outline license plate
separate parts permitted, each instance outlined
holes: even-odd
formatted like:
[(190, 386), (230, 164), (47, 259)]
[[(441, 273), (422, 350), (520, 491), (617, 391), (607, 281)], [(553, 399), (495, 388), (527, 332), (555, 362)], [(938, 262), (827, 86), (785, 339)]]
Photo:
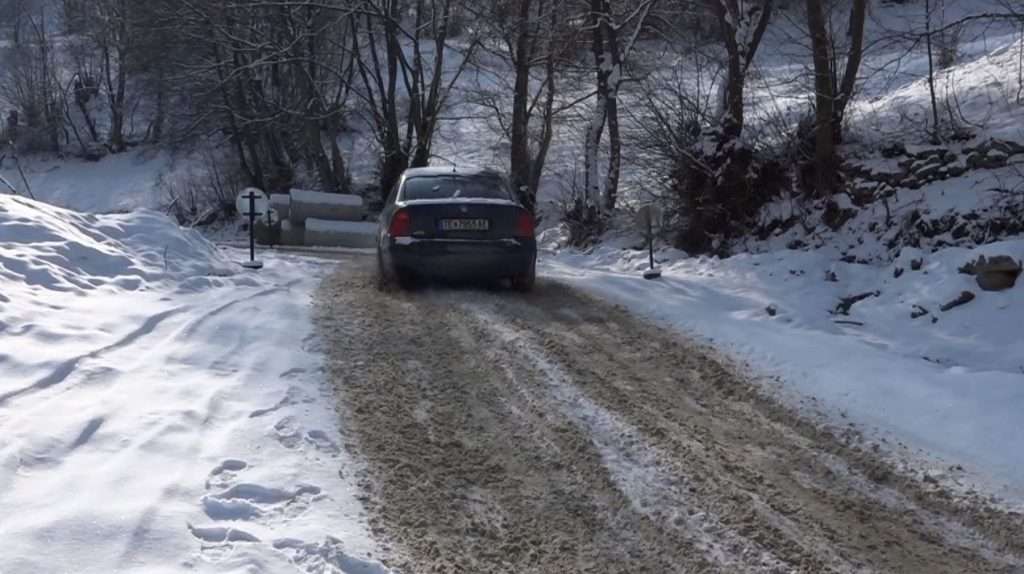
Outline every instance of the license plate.
[(442, 231), (485, 231), (489, 230), (489, 219), (442, 219), (440, 222)]

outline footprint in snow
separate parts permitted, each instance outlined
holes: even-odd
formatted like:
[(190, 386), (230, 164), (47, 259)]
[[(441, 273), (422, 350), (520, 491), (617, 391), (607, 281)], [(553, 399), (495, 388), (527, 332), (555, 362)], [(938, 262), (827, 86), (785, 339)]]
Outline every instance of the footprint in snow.
[(305, 435), (306, 442), (310, 443), (319, 451), (332, 455), (336, 455), (340, 454), (340, 449), (336, 442), (330, 439), (326, 432), (321, 430), (310, 430)]
[(189, 523), (188, 527), (193, 536), (203, 542), (215, 544), (218, 543), (241, 542), (260, 542), (257, 537), (243, 530), (232, 527), (208, 526), (195, 526)]
[(334, 572), (339, 571), (343, 573), (362, 574), (390, 574), (391, 571), (380, 563), (363, 560), (348, 555), (344, 550), (343, 543), (337, 538), (329, 536), (321, 543), (310, 543), (299, 539), (285, 538), (275, 540), (271, 543), (275, 549), (289, 557), (290, 561), (304, 571), (309, 573)]
[(307, 372), (307, 370), (303, 368), (293, 368), (285, 371), (280, 374), (278, 378), (285, 379), (292, 379), (297, 377)]
[(274, 431), (276, 439), (285, 447), (291, 449), (298, 448), (302, 443), (301, 428), (294, 416), (287, 416), (277, 422), (274, 426)]
[[(306, 395), (302, 390), (297, 387), (289, 387), (284, 396), (280, 401), (271, 407), (267, 408), (254, 410), (250, 413), (249, 418), (257, 418), (277, 411), (287, 406), (299, 404), (304, 404), (314, 402), (313, 398)], [(306, 372), (300, 369), (298, 371)]]
[(237, 474), (249, 466), (245, 461), (234, 459), (226, 459), (211, 470), (205, 485), (207, 490), (215, 488), (225, 488), (231, 484), (237, 476)]

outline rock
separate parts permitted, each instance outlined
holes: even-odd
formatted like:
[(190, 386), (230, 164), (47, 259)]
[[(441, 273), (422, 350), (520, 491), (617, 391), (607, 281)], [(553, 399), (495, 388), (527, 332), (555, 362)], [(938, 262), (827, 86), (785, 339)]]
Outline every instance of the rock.
[(903, 143), (897, 141), (883, 146), (880, 151), (883, 157), (889, 159), (907, 155), (907, 150)]
[(919, 305), (915, 304), (911, 313), (911, 318), (916, 319), (929, 314), (930, 312), (925, 308)]
[(1008, 156), (1003, 152), (996, 150), (983, 151), (981, 150), (974, 150), (967, 156), (966, 161), (968, 167), (972, 169), (992, 169), (1002, 167), (1007, 164)]
[(853, 305), (861, 301), (870, 297), (876, 297), (880, 295), (880, 291), (876, 291), (868, 292), (841, 298), (839, 302), (834, 309), (833, 314), (844, 315), (848, 315)]
[(904, 269), (901, 267), (895, 267), (893, 277), (895, 278), (899, 278), (904, 273)]
[(956, 307), (963, 305), (972, 301), (975, 299), (975, 295), (969, 291), (963, 291), (958, 297), (944, 304), (940, 308), (941, 311), (946, 312)]
[(108, 155), (109, 151), (107, 147), (99, 143), (93, 142), (83, 146), (84, 148), (82, 152), (82, 158), (88, 161), (96, 162), (102, 159)]
[(835, 231), (842, 227), (845, 223), (857, 215), (857, 210), (849, 208), (841, 208), (834, 200), (830, 200), (826, 203), (824, 212), (822, 216), (822, 222), (832, 230)]
[(966, 165), (958, 164), (951, 164), (946, 169), (946, 175), (949, 177), (958, 177), (966, 173), (968, 169)]
[(998, 150), (1008, 155), (1024, 154), (1024, 145), (1008, 140), (990, 140), (989, 145), (990, 149)]
[(989, 258), (981, 256), (959, 268), (959, 272), (975, 276), (979, 288), (988, 291), (998, 291), (1012, 288), (1022, 271), (1021, 263), (1006, 255), (1000, 255)]
[(999, 291), (1009, 289), (1014, 287), (1017, 277), (1020, 273), (1019, 269), (1016, 273), (1004, 272), (987, 272), (979, 273), (976, 277), (976, 282), (981, 289), (987, 291)]
[(772, 317), (776, 316), (778, 312), (777, 307), (774, 305), (768, 305), (765, 310), (768, 315)]
[(911, 262), (911, 270), (915, 271), (919, 271), (922, 268), (923, 264), (923, 259), (918, 258), (920, 259), (912, 259)]
[(926, 181), (934, 178), (938, 173), (942, 167), (942, 164), (938, 163), (929, 163), (922, 166), (915, 168), (915, 173), (918, 178)]
[(834, 271), (830, 270), (826, 270), (825, 276), (825, 280), (828, 282), (838, 282), (838, 278), (836, 273)]

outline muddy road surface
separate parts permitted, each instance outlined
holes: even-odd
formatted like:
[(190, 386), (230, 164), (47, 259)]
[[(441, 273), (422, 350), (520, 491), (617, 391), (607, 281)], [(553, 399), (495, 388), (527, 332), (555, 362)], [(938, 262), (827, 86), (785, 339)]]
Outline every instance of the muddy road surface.
[(467, 289), (425, 289), (410, 293), (377, 291), (372, 257), (347, 265), (323, 284), (318, 301), (318, 323), (328, 351), (328, 373), (336, 387), (348, 446), (363, 464), (358, 473), (373, 531), (384, 541), (389, 565), (401, 573), (791, 573), (943, 573), (1024, 572), (1024, 529), (1020, 516), (960, 503), (900, 476), (868, 452), (847, 444), (767, 398), (711, 350), (643, 322), (615, 307), (543, 279), (533, 294)]

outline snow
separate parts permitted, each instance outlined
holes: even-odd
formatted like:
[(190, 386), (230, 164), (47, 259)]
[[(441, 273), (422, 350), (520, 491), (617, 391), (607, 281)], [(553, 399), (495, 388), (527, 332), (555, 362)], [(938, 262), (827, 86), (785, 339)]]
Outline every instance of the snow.
[[(845, 426), (853, 422), (875, 439), (907, 444), (920, 466), (963, 465), (977, 485), (1008, 500), (1024, 501), (1024, 451), (1006, 446), (1024, 443), (1020, 414), (1024, 409), (1024, 337), (1019, 320), (1024, 297), (1020, 287), (1004, 292), (981, 292), (970, 276), (958, 273), (956, 268), (980, 254), (1005, 254), (1024, 259), (1024, 239), (995, 243), (974, 250), (951, 248), (928, 254), (908, 251), (892, 264), (876, 266), (840, 263), (822, 251), (791, 251), (738, 255), (727, 259), (687, 257), (676, 250), (660, 250), (657, 255), (664, 277), (646, 282), (640, 275), (647, 265), (647, 251), (625, 247), (629, 241), (611, 241), (586, 253), (554, 248), (553, 231), (544, 238), (551, 253), (542, 260), (542, 273), (622, 304), (667, 326), (715, 344), (717, 348), (748, 363), (755, 374), (780, 381), (766, 386), (806, 412), (819, 408), (830, 422)], [(840, 297), (877, 290), (881, 293), (853, 305), (848, 316), (832, 314)], [(973, 291), (978, 297), (967, 305), (943, 313), (937, 308), (964, 290)], [(909, 317), (915, 303), (929, 309), (929, 314), (916, 320)], [(909, 259), (924, 258), (920, 271), (910, 270)], [(825, 281), (826, 270), (835, 273), (838, 282)], [(896, 266), (905, 269), (898, 279), (894, 277)]]
[[(172, 170), (174, 161), (170, 153), (149, 148), (107, 156), (96, 162), (72, 158), (22, 157), (20, 160), (31, 190), (36, 199), (66, 208), (96, 213), (122, 212), (140, 208), (157, 209), (165, 201), (159, 183), (161, 176)], [(9, 157), (0, 164), (0, 175), (16, 187), (25, 196), (25, 187), (14, 160)], [(6, 194), (9, 190), (0, 186), (0, 194)]]
[(162, 215), (146, 211), (117, 215), (85, 215), (19, 198), (0, 196), (0, 457), (0, 541), (0, 572), (312, 572), (383, 573), (352, 482), (356, 467), (343, 450), (331, 394), (323, 379), (319, 343), (312, 330), (309, 298), (329, 266), (319, 260), (269, 253), (262, 257), (267, 266), (257, 274), (241, 271), (242, 252), (219, 250), (196, 233), (179, 229)]

